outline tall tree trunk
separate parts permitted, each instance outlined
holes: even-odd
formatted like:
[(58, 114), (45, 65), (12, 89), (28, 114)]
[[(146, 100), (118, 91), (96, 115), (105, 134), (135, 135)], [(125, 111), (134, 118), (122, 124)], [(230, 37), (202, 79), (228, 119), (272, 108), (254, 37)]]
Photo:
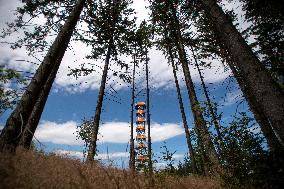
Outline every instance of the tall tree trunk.
[(217, 118), (216, 113), (213, 108), (210, 97), (209, 96), (209, 92), (208, 94), (207, 88), (205, 84), (204, 79), (202, 75), (201, 70), (198, 63), (197, 58), (196, 56), (193, 48), (191, 44), (190, 46), (193, 56), (193, 58), (195, 62), (195, 65), (198, 71), (200, 77), (201, 83), (203, 90), (204, 93), (207, 101), (208, 107), (208, 109), (212, 117), (212, 121), (215, 127), (217, 134), (218, 141), (219, 145), (218, 147), (220, 155), (225, 148), (224, 143), (222, 138), (222, 134), (220, 130), (220, 125)]
[(150, 105), (149, 88), (149, 78), (148, 61), (149, 61), (148, 56), (148, 51), (146, 48), (146, 53), (145, 58), (146, 58), (145, 62), (146, 66), (146, 93), (147, 103), (146, 101), (147, 107), (147, 118), (148, 134), (148, 155), (149, 161), (148, 159), (149, 165), (149, 171), (151, 175), (153, 170), (152, 165), (152, 156), (151, 139), (151, 135), (150, 118)]
[[(274, 131), (282, 142), (284, 141), (284, 95), (280, 88), (277, 84), (267, 72), (265, 68), (253, 53), (251, 49), (247, 44), (245, 40), (237, 30), (230, 19), (217, 4), (216, 0), (202, 0), (200, 2), (202, 7), (210, 17), (216, 30), (219, 34), (221, 39), (229, 53), (235, 61), (235, 65), (239, 72), (245, 85), (255, 100), (258, 107), (265, 115), (268, 119), (272, 126)], [(234, 66), (229, 64), (231, 68)]]
[(254, 116), (260, 127), (263, 134), (267, 141), (269, 148), (272, 153), (273, 154), (278, 153), (279, 150), (283, 151), (283, 147), (277, 138), (266, 116), (259, 107), (255, 99), (251, 94), (248, 89), (245, 85), (243, 80), (242, 77), (239, 76), (238, 72), (235, 67), (232, 67), (231, 69), (233, 74), (234, 74), (239, 85), (245, 97), (250, 108), (250, 109), (254, 115)]
[(70, 41), (72, 34), (79, 19), (86, 0), (79, 0), (77, 4), (66, 21), (61, 31), (60, 31), (41, 64), (37, 70), (34, 76), (18, 104), (8, 119), (4, 128), (1, 133), (0, 138), (0, 151), (14, 151), (19, 142), (21, 136), (25, 126), (41, 93), (43, 89), (47, 79), (52, 71), (53, 67), (59, 66), (66, 50)]
[(187, 143), (188, 148), (191, 161), (192, 169), (192, 171), (195, 175), (197, 172), (197, 168), (195, 160), (195, 156), (193, 148), (191, 143), (191, 139), (190, 132), (188, 126), (184, 109), (183, 101), (182, 98), (178, 81), (176, 72), (174, 60), (171, 48), (169, 46), (168, 50), (170, 61), (172, 66), (175, 83), (176, 87), (177, 93), (180, 109), (181, 114), (182, 116), (183, 126), (184, 126)]
[(42, 113), (44, 109), (44, 107), (48, 98), (49, 93), (56, 76), (56, 74), (60, 64), (57, 64), (53, 69), (46, 82), (37, 101), (29, 118), (26, 125), (24, 126), (24, 130), (22, 134), (20, 139), (19, 146), (21, 146), (27, 149), (29, 149), (35, 132), (39, 123), (41, 116)]
[[(256, 99), (253, 96), (249, 91), (249, 90), (240, 74), (236, 68), (233, 58), (229, 56), (228, 52), (226, 50), (221, 43), (220, 47), (221, 47), (220, 51), (222, 55), (226, 60), (228, 64), (228, 65), (232, 65), (230, 68), (237, 81), (242, 92), (247, 102), (252, 113), (253, 113), (256, 120), (260, 127), (263, 134), (267, 141), (270, 150), (273, 154), (278, 153), (279, 150), (283, 152), (283, 146), (277, 138), (269, 121), (265, 114), (257, 103)], [(216, 40), (219, 40), (219, 35), (217, 35), (218, 39)]]
[(136, 48), (135, 46), (135, 51), (133, 65), (132, 83), (132, 93), (131, 110), (131, 121), (130, 126), (131, 130), (130, 139), (130, 156), (129, 167), (132, 172), (136, 171), (135, 170), (135, 160), (134, 145), (134, 141), (133, 132), (134, 124), (134, 113), (135, 89), (135, 77), (136, 59)]
[(113, 35), (109, 43), (104, 66), (103, 73), (100, 86), (97, 102), (95, 114), (93, 122), (93, 126), (91, 136), (91, 140), (89, 146), (87, 157), (87, 161), (90, 162), (92, 162), (96, 153), (97, 144), (97, 140), (99, 127), (101, 112), (104, 97), (104, 93), (106, 82), (109, 64), (110, 62), (111, 52), (113, 48)]
[(222, 174), (223, 171), (219, 161), (218, 155), (215, 149), (209, 132), (205, 121), (200, 108), (200, 104), (198, 101), (194, 87), (194, 86), (190, 73), (188, 65), (188, 61), (186, 55), (186, 54), (183, 43), (182, 36), (180, 31), (180, 27), (178, 19), (176, 15), (176, 11), (172, 3), (170, 3), (170, 7), (172, 11), (172, 15), (174, 20), (173, 28), (171, 29), (175, 32), (174, 33), (175, 44), (177, 48), (180, 62), (181, 62), (185, 80), (191, 104), (191, 108), (193, 115), (196, 127), (197, 133), (202, 141), (203, 145), (204, 145), (205, 153), (207, 153), (209, 162), (211, 166), (212, 173)]

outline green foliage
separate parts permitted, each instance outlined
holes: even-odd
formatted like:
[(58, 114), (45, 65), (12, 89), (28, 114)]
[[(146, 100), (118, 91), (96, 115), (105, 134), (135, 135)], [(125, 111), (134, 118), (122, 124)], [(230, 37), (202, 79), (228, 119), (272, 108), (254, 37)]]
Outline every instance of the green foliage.
[[(17, 88), (18, 86), (16, 85), (25, 85), (26, 83), (26, 79), (24, 79), (22, 75), (16, 71), (12, 69), (5, 68), (5, 66), (1, 65), (0, 66), (0, 84), (1, 82), (0, 89), (0, 115), (4, 113), (6, 110), (11, 109), (15, 106), (18, 100), (20, 93), (20, 92)], [(3, 86), (6, 84), (8, 86)]]
[(131, 17), (135, 11), (128, 6), (133, 2), (129, 0), (112, 1), (105, 0), (103, 1), (98, 1), (97, 6), (92, 8), (92, 15), (83, 19), (88, 25), (88, 30), (83, 34), (78, 34), (80, 39), (88, 45), (92, 46), (92, 54), (88, 57), (94, 59), (100, 59), (107, 54), (106, 53), (110, 45), (111, 51), (111, 56), (115, 61), (119, 60), (119, 56), (123, 54), (129, 54), (132, 52), (129, 48), (130, 38), (134, 35), (135, 19)]
[[(107, 56), (107, 53), (110, 49), (110, 60), (121, 67), (121, 71), (119, 70), (113, 70), (113, 75), (117, 77), (125, 82), (130, 83), (132, 78), (128, 74), (129, 65), (121, 58), (124, 55), (131, 55), (134, 53), (133, 46), (133, 39), (135, 36), (135, 24), (136, 18), (132, 15), (134, 14), (134, 10), (128, 7), (132, 4), (132, 0), (121, 0), (117, 1), (111, 0), (101, 0), (89, 7), (88, 12), (88, 16), (82, 18), (82, 21), (87, 24), (87, 30), (76, 31), (74, 35), (75, 35), (77, 40), (81, 41), (87, 45), (92, 47), (91, 53), (87, 55), (87, 59), (100, 60), (105, 60)], [(99, 70), (92, 65), (86, 65), (83, 63), (80, 68), (70, 69), (70, 74), (76, 77), (81, 76), (85, 76), (98, 71)]]
[[(18, 7), (14, 14), (18, 17), (12, 22), (7, 24), (7, 27), (3, 29), (1, 33), (1, 37), (4, 38), (11, 35), (15, 33), (21, 33), (23, 37), (15, 39), (11, 44), (11, 48), (14, 49), (18, 48), (25, 47), (30, 56), (36, 53), (41, 53), (45, 52), (49, 49), (50, 45), (50, 40), (48, 37), (56, 35), (60, 30), (64, 22), (74, 6), (77, 1), (59, 0), (33, 0), (31, 1), (27, 1), (22, 7)], [(41, 18), (45, 21), (40, 24), (36, 19)]]
[(86, 155), (86, 151), (88, 148), (91, 141), (91, 136), (93, 125), (93, 117), (89, 119), (84, 118), (81, 123), (82, 124), (78, 125), (77, 124), (76, 133), (77, 140), (81, 140), (84, 141), (84, 148), (83, 152), (85, 156)]
[[(239, 116), (234, 116), (234, 119), (223, 131), (224, 140), (226, 145), (226, 149), (223, 154), (225, 160), (224, 165), (227, 171), (223, 178), (226, 183), (234, 185), (241, 187), (248, 186), (253, 186), (258, 188), (262, 187), (267, 188), (266, 184), (271, 184), (272, 188), (277, 188), (281, 179), (281, 173), (278, 171), (281, 170), (281, 161), (278, 162), (274, 160), (269, 163), (270, 158), (268, 152), (263, 149), (263, 138), (257, 130), (258, 128), (255, 124), (253, 118), (248, 117), (243, 111), (237, 115)], [(266, 175), (268, 170), (272, 175)], [(273, 165), (275, 162), (278, 166)], [(274, 178), (271, 176), (274, 175)]]
[(174, 167), (174, 157), (173, 157), (176, 152), (177, 151), (171, 152), (170, 152), (166, 145), (166, 142), (163, 143), (165, 144), (161, 147), (160, 148), (164, 150), (160, 152), (161, 154), (160, 160), (162, 160), (166, 165), (165, 169), (164, 170), (165, 172), (170, 173), (174, 172), (175, 168)]
[(253, 24), (248, 28), (247, 32), (251, 35), (256, 36), (256, 46), (258, 46), (259, 51), (258, 49), (257, 53), (262, 56), (262, 61), (271, 74), (280, 84), (284, 85), (284, 66), (283, 62), (284, 52), (284, 39), (283, 26), (284, 20), (283, 7), (284, 9), (283, 1), (279, 0), (269, 1), (271, 0), (241, 0), (243, 3), (243, 9), (245, 12), (245, 19)]

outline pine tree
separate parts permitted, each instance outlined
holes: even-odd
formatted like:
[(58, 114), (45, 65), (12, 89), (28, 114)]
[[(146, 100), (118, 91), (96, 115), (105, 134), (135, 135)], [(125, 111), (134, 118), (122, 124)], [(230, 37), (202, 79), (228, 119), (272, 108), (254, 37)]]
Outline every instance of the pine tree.
[(134, 172), (135, 170), (135, 159), (134, 142), (134, 112), (135, 94), (135, 75), (137, 60), (137, 43), (136, 39), (133, 39), (134, 47), (133, 58), (133, 62), (132, 79), (132, 86), (131, 103), (131, 119), (130, 126), (131, 130), (130, 139), (130, 155), (129, 166), (130, 170)]
[(194, 21), (199, 32), (195, 39), (187, 38), (185, 42), (189, 45), (194, 45), (196, 50), (198, 48), (198, 57), (203, 58), (216, 58), (220, 57), (222, 60), (222, 62), (226, 62), (229, 66), (238, 83), (249, 106), (264, 135), (268, 142), (269, 146), (272, 151), (273, 151), (282, 147), (276, 136), (272, 128), (268, 118), (258, 104), (257, 100), (254, 98), (253, 94), (249, 91), (248, 87), (244, 81), (235, 65), (233, 58), (229, 53), (220, 37), (220, 33), (217, 32), (211, 20), (207, 14), (206, 15), (202, 9), (201, 11), (197, 1), (193, 1), (184, 7), (184, 11), (188, 13), (188, 18)]
[(229, 16), (225, 14), (223, 10), (218, 5), (216, 1), (212, 0), (205, 0), (200, 2), (200, 7), (204, 10), (211, 20), (216, 31), (220, 37), (220, 39), (224, 44), (231, 57), (235, 60), (235, 65), (228, 65), (231, 67), (235, 66), (239, 71), (240, 77), (242, 77), (243, 81), (246, 86), (248, 90), (253, 96), (258, 104), (259, 108), (264, 112), (272, 126), (274, 131), (279, 137), (282, 142), (284, 139), (284, 130), (283, 126), (284, 122), (284, 95), (280, 88), (274, 80), (269, 75), (264, 67), (257, 58), (249, 47), (244, 39), (234, 26)]
[(216, 111), (214, 110), (213, 105), (209, 96), (209, 93), (205, 84), (203, 76), (201, 72), (201, 70), (196, 57), (195, 52), (192, 46), (190, 46), (191, 51), (192, 53), (196, 68), (197, 68), (198, 72), (200, 78), (203, 91), (204, 92), (207, 103), (208, 109), (210, 114), (212, 118), (212, 121), (215, 127), (217, 134), (219, 153), (222, 154), (222, 152), (224, 149), (224, 145), (225, 145), (222, 138), (221, 127), (218, 121), (217, 114), (216, 116)]
[(204, 157), (205, 163), (212, 165), (210, 168), (213, 173), (221, 174), (222, 170), (218, 157), (218, 155), (215, 149), (205, 121), (203, 117), (201, 108), (197, 98), (192, 79), (190, 75), (189, 67), (188, 66), (188, 62), (184, 46), (183, 39), (181, 32), (181, 28), (179, 20), (177, 16), (177, 12), (176, 8), (179, 4), (176, 2), (153, 1), (151, 6), (152, 10), (152, 18), (155, 24), (160, 24), (163, 29), (170, 32), (169, 36), (175, 41), (175, 46), (177, 50), (179, 58), (180, 63), (181, 63), (188, 92), (191, 104), (190, 108), (192, 110), (195, 122), (197, 134), (198, 134), (200, 144), (204, 147), (205, 152), (208, 157)]
[(131, 31), (134, 26), (134, 20), (130, 20), (128, 16), (132, 14), (133, 10), (128, 7), (131, 1), (127, 0), (106, 0), (104, 1), (99, 1), (97, 9), (93, 16), (90, 16), (87, 22), (89, 25), (91, 38), (86, 41), (88, 45), (92, 45), (93, 50), (90, 58), (96, 59), (104, 57), (105, 62), (103, 70), (102, 78), (100, 86), (99, 91), (95, 113), (93, 123), (93, 127), (91, 136), (91, 140), (88, 151), (87, 161), (92, 162), (96, 153), (97, 143), (97, 138), (99, 129), (101, 112), (102, 108), (105, 89), (109, 64), (112, 59), (119, 63), (118, 56), (119, 55), (125, 54), (129, 53), (129, 48), (128, 44), (129, 40), (128, 31)]
[(175, 63), (174, 60), (174, 56), (172, 50), (171, 46), (170, 48), (170, 43), (168, 38), (165, 39), (169, 42), (167, 43), (166, 41), (167, 50), (169, 58), (169, 61), (172, 67), (173, 71), (174, 79), (176, 87), (179, 104), (182, 117), (183, 125), (184, 126), (187, 143), (188, 148), (190, 156), (192, 171), (195, 175), (198, 172), (197, 167), (195, 161), (195, 154), (192, 145), (191, 141), (191, 137), (187, 121), (185, 112), (182, 98), (179, 84), (177, 76)]
[[(55, 74), (54, 76), (50, 76), (55, 78), (55, 76), (60, 65), (61, 61), (68, 46), (71, 37), (78, 21), (86, 0), (80, 0), (76, 5), (68, 18), (65, 23), (62, 29), (59, 33), (56, 38), (46, 55), (43, 61), (37, 70), (33, 78), (27, 88), (20, 101), (15, 109), (8, 119), (4, 128), (1, 133), (0, 138), (0, 151), (6, 150), (10, 151), (14, 151), (19, 142), (20, 138), (29, 118), (32, 113), (37, 100), (38, 100), (41, 92), (46, 83), (47, 79), (51, 73)], [(57, 71), (52, 71), (54, 69)]]
[(279, 84), (283, 90), (284, 80), (284, 66), (283, 62), (284, 50), (284, 42), (283, 25), (284, 19), (283, 8), (283, 1), (279, 0), (270, 1), (268, 0), (242, 0), (243, 4), (243, 8), (245, 12), (245, 19), (253, 24), (247, 29), (250, 35), (256, 35), (256, 44), (253, 45), (258, 45), (259, 49), (256, 53), (262, 55), (262, 59), (261, 61), (269, 71), (272, 76)]

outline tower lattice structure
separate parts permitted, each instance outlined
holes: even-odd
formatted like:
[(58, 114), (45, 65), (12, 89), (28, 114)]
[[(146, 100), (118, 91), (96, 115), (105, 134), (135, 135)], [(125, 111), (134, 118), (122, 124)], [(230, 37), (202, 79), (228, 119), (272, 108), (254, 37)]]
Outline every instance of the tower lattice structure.
[(139, 170), (143, 169), (147, 163), (148, 158), (146, 141), (145, 124), (146, 121), (145, 116), (145, 112), (146, 106), (145, 102), (138, 102), (135, 106), (136, 111), (137, 109), (136, 116), (136, 134), (137, 132), (136, 139), (135, 157), (135, 161), (136, 169)]

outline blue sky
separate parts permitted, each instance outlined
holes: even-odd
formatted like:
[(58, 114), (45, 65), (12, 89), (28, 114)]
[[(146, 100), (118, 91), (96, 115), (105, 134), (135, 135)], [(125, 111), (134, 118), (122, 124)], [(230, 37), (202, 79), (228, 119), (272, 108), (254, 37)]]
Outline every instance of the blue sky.
[[(61, 66), (41, 119), (39, 127), (36, 133), (36, 138), (43, 144), (42, 148), (47, 151), (52, 151), (61, 154), (69, 154), (78, 157), (82, 157), (82, 141), (78, 141), (73, 133), (76, 127), (84, 117), (89, 118), (93, 115), (96, 105), (101, 70), (86, 77), (82, 77), (77, 80), (71, 76), (67, 76), (69, 71), (68, 66), (75, 67), (82, 63), (86, 62), (84, 57), (90, 50), (82, 44), (71, 42), (73, 50), (67, 50)], [(165, 140), (170, 151), (177, 151), (175, 156), (177, 160), (181, 160), (187, 151), (186, 143), (181, 122), (181, 117), (175, 89), (171, 67), (167, 66), (167, 61), (159, 51), (152, 49), (150, 53), (150, 99), (151, 103), (150, 107), (151, 113), (153, 152), (158, 155)], [(120, 166), (127, 166), (128, 156), (129, 127), (130, 115), (131, 93), (129, 85), (124, 83), (113, 76), (110, 71), (107, 87), (107, 94), (103, 104), (103, 110), (101, 118), (100, 139), (98, 146), (99, 154), (98, 158), (103, 159), (107, 159), (107, 151), (110, 159), (115, 160), (115, 163)], [(217, 60), (213, 60), (214, 66), (203, 70), (206, 83), (208, 85), (211, 96), (215, 98), (214, 101), (220, 103), (219, 112), (223, 112), (223, 120), (225, 125), (232, 120), (231, 116), (236, 112), (237, 102), (241, 100), (241, 93), (234, 82), (230, 83), (231, 90), (226, 90), (229, 80), (230, 71), (226, 71), (222, 64)], [(24, 49), (11, 50), (8, 45), (2, 44), (0, 48), (0, 63), (8, 67), (23, 71), (34, 71), (37, 67), (28, 63), (15, 61), (21, 59), (36, 61), (27, 55)], [(8, 2), (0, 0), (0, 14), (1, 28), (5, 27), (4, 22), (13, 20), (13, 10), (22, 3), (17, 0), (11, 0)], [(190, 128), (192, 128), (193, 124), (188, 98), (181, 71), (178, 74), (188, 121)], [(138, 13), (138, 20), (147, 19), (147, 12), (144, 7), (148, 4), (141, 0), (134, 0), (133, 6)], [(198, 97), (201, 102), (205, 99), (200, 87), (200, 80), (194, 67), (190, 66)], [(145, 88), (145, 72), (142, 71), (142, 64), (137, 71), (137, 91)], [(0, 118), (0, 125), (3, 126), (11, 111), (6, 111)], [(239, 107), (239, 111), (247, 111), (247, 106), (244, 104)], [(135, 101), (145, 101), (145, 96), (139, 95)], [(111, 69), (118, 69), (118, 67), (112, 62)], [(102, 62), (91, 62), (102, 67)], [(118, 92), (112, 92), (110, 85)], [(113, 102), (119, 100), (121, 104)], [(14, 40), (13, 37), (8, 40)]]

